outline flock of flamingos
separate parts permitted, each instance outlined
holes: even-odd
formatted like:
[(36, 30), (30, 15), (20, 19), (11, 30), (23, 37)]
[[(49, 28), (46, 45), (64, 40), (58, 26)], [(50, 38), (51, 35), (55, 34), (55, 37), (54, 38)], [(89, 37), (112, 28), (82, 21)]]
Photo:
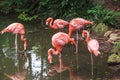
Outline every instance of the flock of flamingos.
[[(52, 17), (48, 17), (50, 18), (46, 19), (46, 25), (49, 25), (51, 29), (60, 29), (66, 27), (68, 27), (69, 31), (68, 34), (64, 32), (59, 32), (55, 33), (52, 37), (52, 46), (56, 49), (50, 48), (48, 51), (48, 60), (51, 65), (53, 59), (52, 58), (52, 54), (55, 55), (60, 55), (58, 54), (62, 55), (61, 54), (62, 47), (69, 43), (74, 44), (76, 47), (77, 50), (78, 44), (77, 39), (78, 41), (78, 34), (76, 37), (76, 42), (73, 37), (72, 39), (72, 35), (74, 31), (78, 32), (79, 30), (87, 25), (93, 25), (94, 23), (92, 21), (86, 20), (82, 18), (75, 18), (70, 21), (69, 22), (62, 19), (57, 19), (53, 21), (53, 18)], [(24, 50), (28, 49), (27, 48), (27, 39), (25, 37), (25, 29), (23, 24), (19, 23), (13, 23), (9, 25), (6, 28), (1, 31), (1, 34), (8, 32), (11, 32), (16, 35), (15, 40), (16, 51), (18, 49), (17, 44), (17, 35), (20, 34), (21, 36), (21, 40), (23, 41), (24, 45)], [(90, 36), (89, 32), (87, 30), (83, 30), (82, 33), (82, 37), (85, 37), (85, 41), (86, 41), (89, 52), (93, 54), (90, 55), (95, 54), (93, 55), (98, 56), (100, 54), (99, 49), (99, 44), (97, 40), (95, 39), (91, 39)]]

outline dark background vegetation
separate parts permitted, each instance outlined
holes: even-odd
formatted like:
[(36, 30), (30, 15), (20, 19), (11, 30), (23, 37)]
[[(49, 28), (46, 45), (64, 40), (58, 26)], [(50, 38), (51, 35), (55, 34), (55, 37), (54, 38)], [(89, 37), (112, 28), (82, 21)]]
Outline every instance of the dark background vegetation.
[(59, 18), (60, 18), (64, 19), (68, 21), (76, 17), (80, 17), (94, 21), (97, 24), (102, 22), (103, 23), (107, 24), (109, 27), (120, 28), (120, 0), (0, 0), (0, 9), (1, 15), (8, 15), (12, 14), (17, 16), (20, 19), (24, 21), (39, 20), (44, 20), (49, 17), (53, 17), (54, 19)]

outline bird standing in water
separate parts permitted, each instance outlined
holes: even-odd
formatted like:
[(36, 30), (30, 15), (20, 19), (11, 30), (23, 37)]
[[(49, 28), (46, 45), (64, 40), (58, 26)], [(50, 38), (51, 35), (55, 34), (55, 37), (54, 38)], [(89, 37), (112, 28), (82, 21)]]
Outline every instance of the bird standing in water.
[(20, 23), (13, 23), (9, 25), (7, 27), (1, 31), (1, 34), (8, 32), (11, 32), (16, 35), (15, 40), (16, 50), (18, 50), (17, 41), (17, 35), (20, 34), (21, 36), (21, 40), (23, 41), (24, 45), (24, 49), (25, 51), (27, 46), (26, 39), (24, 36), (25, 36), (25, 32), (24, 25)]
[(73, 32), (76, 31), (76, 45), (77, 43), (76, 48), (76, 53), (78, 53), (78, 30), (79, 30), (87, 25), (90, 25), (88, 24), (93, 25), (93, 22), (92, 22), (88, 20), (86, 20), (82, 18), (75, 18), (73, 19), (69, 22), (69, 31), (68, 35), (71, 37)]
[(55, 33), (52, 37), (52, 46), (57, 50), (55, 50), (52, 48), (51, 47), (48, 51), (48, 59), (49, 63), (52, 63), (52, 58), (51, 54), (57, 55), (62, 53), (61, 52), (62, 47), (69, 43), (76, 45), (76, 44), (73, 38), (70, 38), (69, 35), (63, 32), (57, 32), (59, 33)]
[(91, 54), (91, 63), (92, 75), (93, 77), (93, 58), (92, 54), (95, 54), (93, 55), (98, 56), (100, 53), (99, 49), (98, 51), (99, 47), (99, 42), (95, 39), (91, 39), (90, 36), (89, 32), (87, 30), (83, 30), (82, 33), (82, 37), (85, 37), (86, 35), (86, 40), (85, 38), (87, 45), (88, 49)]
[(53, 19), (54, 18), (50, 17), (46, 20), (46, 25), (49, 25), (51, 27), (49, 28), (56, 29), (60, 29), (65, 27), (69, 27), (68, 26), (69, 23), (66, 21), (62, 19), (58, 19), (54, 20), (54, 21), (53, 23)]

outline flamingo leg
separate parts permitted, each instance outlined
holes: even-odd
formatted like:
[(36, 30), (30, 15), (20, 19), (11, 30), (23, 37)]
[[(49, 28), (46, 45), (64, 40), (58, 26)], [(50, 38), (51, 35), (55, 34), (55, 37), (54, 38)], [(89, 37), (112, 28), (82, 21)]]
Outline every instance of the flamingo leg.
[(15, 37), (15, 45), (16, 53), (16, 57), (15, 66), (19, 65), (18, 64), (18, 47), (17, 38), (18, 34), (16, 34)]
[[(63, 67), (62, 62), (62, 55), (63, 54), (59, 53), (59, 57), (60, 67), (60, 71), (62, 71), (62, 65)], [(61, 72), (60, 74), (60, 80), (61, 80)]]
[(59, 56), (60, 68), (61, 70), (62, 66), (62, 54), (60, 52)]
[(94, 74), (93, 69), (93, 56), (91, 52), (91, 70), (92, 80), (93, 78), (93, 72)]
[(15, 44), (16, 54), (18, 52), (18, 48), (17, 39), (17, 33), (15, 36)]
[(78, 53), (78, 29), (76, 32), (76, 53)]

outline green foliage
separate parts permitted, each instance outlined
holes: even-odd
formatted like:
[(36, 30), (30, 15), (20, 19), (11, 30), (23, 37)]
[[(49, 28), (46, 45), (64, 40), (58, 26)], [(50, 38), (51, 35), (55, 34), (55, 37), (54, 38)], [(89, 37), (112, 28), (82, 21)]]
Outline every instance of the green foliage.
[[(1, 10), (1, 12), (6, 13), (4, 12), (8, 13), (12, 11), (15, 12), (17, 12), (19, 15), (19, 19), (32, 20), (33, 18), (28, 19), (28, 15), (29, 16), (32, 16), (37, 15), (41, 18), (43, 18), (43, 19), (48, 17), (50, 16), (54, 17), (58, 17), (62, 18), (64, 17), (66, 19), (70, 19), (74, 17), (79, 17), (86, 16), (86, 12), (91, 5), (91, 2), (88, 0), (74, 0), (76, 1), (72, 0), (5, 0), (1, 1), (0, 5), (1, 5), (0, 7), (2, 7)], [(24, 17), (24, 18), (21, 17), (25, 16)], [(6, 5), (7, 2), (7, 7)], [(25, 18), (26, 16), (27, 18)]]
[(120, 12), (118, 12), (111, 10), (105, 9), (101, 6), (103, 5), (97, 4), (96, 4), (89, 10), (88, 11), (89, 18), (93, 19), (94, 22), (98, 24), (99, 23), (104, 23), (109, 25), (110, 24), (114, 24), (115, 22), (116, 17), (120, 16)]
[(119, 23), (120, 25), (120, 12), (115, 11), (106, 9), (102, 7), (103, 6), (99, 4), (95, 4), (89, 11), (88, 9), (88, 15), (90, 16), (87, 16), (91, 19), (93, 19), (93, 20), (96, 24), (100, 23), (104, 23), (111, 27), (118, 28), (120, 28), (118, 25)]
[(75, 17), (79, 17), (86, 18), (95, 22), (96, 23), (101, 23), (99, 22), (107, 23), (114, 26), (116, 24), (118, 24), (119, 17), (117, 20), (116, 17), (119, 13), (120, 15), (120, 13), (114, 11), (108, 10), (103, 8), (102, 5), (93, 5), (93, 1), (92, 3), (91, 0), (3, 0), (1, 1), (0, 2), (0, 12), (7, 13), (9, 13), (14, 12), (18, 14), (18, 18), (26, 21), (29, 20), (29, 21), (35, 19), (39, 18), (46, 19), (46, 18), (52, 16), (50, 17), (63, 18), (69, 20)]
[(37, 18), (39, 16), (37, 15), (31, 16), (27, 16), (29, 15), (24, 12), (23, 12), (17, 17), (20, 19), (24, 21), (30, 21)]
[(107, 62), (110, 63), (120, 63), (120, 55), (114, 54), (113, 54), (109, 56)]
[(114, 48), (116, 48), (120, 50), (120, 42), (115, 42), (114, 44)]
[(112, 50), (110, 51), (113, 53), (118, 53), (120, 57), (120, 42), (114, 42), (114, 46)]
[(13, 0), (5, 0), (3, 1), (4, 0), (0, 1), (0, 11), (7, 14), (8, 13), (10, 12), (13, 6), (10, 6), (13, 4)]

